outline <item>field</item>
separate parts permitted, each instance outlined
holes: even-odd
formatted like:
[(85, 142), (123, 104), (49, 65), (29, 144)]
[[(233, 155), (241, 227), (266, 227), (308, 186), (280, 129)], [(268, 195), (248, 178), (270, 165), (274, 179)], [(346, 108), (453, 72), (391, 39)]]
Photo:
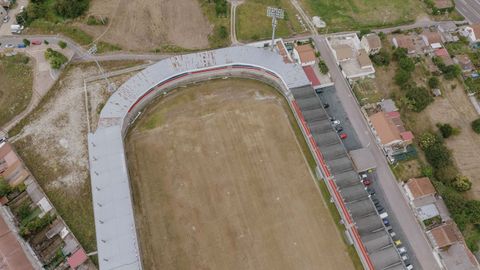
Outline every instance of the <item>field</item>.
[(198, 0), (178, 0), (174, 1), (162, 0), (139, 0), (129, 1), (107, 0), (93, 0), (87, 15), (92, 15), (98, 18), (108, 18), (109, 22), (109, 26), (99, 25), (89, 25), (82, 23), (77, 25), (83, 30), (94, 37), (101, 37), (101, 40), (113, 44), (117, 44), (124, 49), (129, 50), (149, 50), (168, 45), (172, 45), (188, 49), (195, 49), (206, 48), (210, 45), (208, 37), (212, 32), (212, 27), (203, 12)]
[(156, 269), (159, 265), (166, 269), (354, 269), (346, 247), (320, 194), (289, 120), (292, 116), (283, 98), (270, 87), (254, 81), (228, 79), (214, 81), (185, 88), (164, 98), (147, 110), (129, 134), (126, 145), (128, 161), (133, 189), (137, 227), (145, 269)]
[(29, 102), (32, 96), (33, 74), (33, 66), (28, 57), (20, 54), (12, 57), (0, 57), (0, 109), (0, 127), (22, 111), (26, 109)]
[(417, 0), (301, 0), (304, 6), (309, 12), (311, 16), (320, 16), (327, 24), (327, 32), (347, 30), (357, 30), (360, 28), (377, 28), (408, 23), (412, 23), (416, 19), (419, 14), (423, 13), (421, 2)]
[(266, 16), (266, 10), (268, 6), (280, 7), (284, 9), (286, 15), (285, 20), (279, 20), (277, 25), (276, 36), (281, 37), (287, 37), (296, 33), (300, 33), (304, 31), (300, 23), (296, 17), (297, 12), (291, 4), (289, 0), (247, 0), (237, 8), (237, 38), (242, 41), (265, 39), (271, 38), (272, 31), (271, 18)]

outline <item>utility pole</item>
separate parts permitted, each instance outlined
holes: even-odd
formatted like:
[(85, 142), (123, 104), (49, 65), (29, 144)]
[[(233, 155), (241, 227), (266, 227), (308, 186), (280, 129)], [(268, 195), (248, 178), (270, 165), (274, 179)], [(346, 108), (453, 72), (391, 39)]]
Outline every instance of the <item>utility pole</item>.
[(284, 19), (284, 10), (279, 8), (269, 7), (267, 7), (267, 16), (272, 18), (272, 33), (271, 48), (272, 52), (274, 47), (275, 33), (277, 23), (277, 19)]

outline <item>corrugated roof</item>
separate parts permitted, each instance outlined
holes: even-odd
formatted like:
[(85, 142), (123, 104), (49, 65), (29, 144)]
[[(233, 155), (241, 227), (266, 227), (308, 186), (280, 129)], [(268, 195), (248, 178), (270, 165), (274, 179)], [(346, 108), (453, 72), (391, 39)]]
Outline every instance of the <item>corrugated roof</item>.
[(438, 248), (444, 248), (449, 246), (459, 241), (459, 238), (455, 226), (453, 223), (446, 223), (431, 230), (430, 232), (432, 235), (436, 244)]
[(435, 194), (437, 192), (436, 191), (429, 178), (427, 177), (424, 177), (420, 178), (413, 178), (409, 180), (406, 184), (406, 185), (412, 194), (414, 199), (415, 199), (426, 196)]

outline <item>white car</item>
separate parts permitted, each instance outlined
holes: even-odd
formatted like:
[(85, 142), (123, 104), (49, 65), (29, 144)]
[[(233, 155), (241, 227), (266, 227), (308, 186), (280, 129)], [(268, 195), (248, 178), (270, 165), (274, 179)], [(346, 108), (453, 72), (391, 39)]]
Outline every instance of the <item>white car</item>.
[(20, 7), (20, 12), (24, 12), (25, 11), (25, 7), (23, 6)]
[(398, 252), (402, 255), (406, 253), (407, 252), (405, 247), (400, 247), (399, 249), (398, 247)]
[(338, 120), (337, 120), (330, 121), (333, 123), (331, 124), (335, 126), (340, 125), (341, 122)]
[(12, 48), (15, 46), (12, 44), (7, 44), (3, 47), (8, 48)]

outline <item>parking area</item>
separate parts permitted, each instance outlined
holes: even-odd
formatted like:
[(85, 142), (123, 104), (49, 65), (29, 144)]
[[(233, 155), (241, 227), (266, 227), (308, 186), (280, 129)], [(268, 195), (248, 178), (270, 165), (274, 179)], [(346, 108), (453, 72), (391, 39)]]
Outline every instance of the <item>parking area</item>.
[[(373, 171), (361, 173), (366, 180), (367, 178), (370, 182), (369, 188), (371, 188), (370, 193), (374, 193), (371, 197), (380, 213), (386, 212), (388, 215), (387, 219), (388, 221), (387, 228), (394, 241), (400, 240), (401, 244), (398, 247), (405, 247), (407, 252), (401, 255), (406, 257), (406, 265), (410, 264), (415, 267), (412, 269), (421, 269), (417, 259), (413, 253), (408, 251), (412, 249), (409, 243), (405, 241), (407, 238), (400, 226), (398, 220), (387, 201), (385, 198), (385, 194), (378, 182), (381, 181), (373, 169)], [(325, 108), (330, 117), (341, 122), (339, 125), (344, 129), (340, 132), (347, 134), (347, 138), (342, 141), (347, 151), (356, 150), (362, 148), (361, 144), (355, 131), (336, 93), (336, 89), (333, 85), (332, 87), (323, 88), (322, 91), (317, 91), (317, 94), (326, 108)]]

